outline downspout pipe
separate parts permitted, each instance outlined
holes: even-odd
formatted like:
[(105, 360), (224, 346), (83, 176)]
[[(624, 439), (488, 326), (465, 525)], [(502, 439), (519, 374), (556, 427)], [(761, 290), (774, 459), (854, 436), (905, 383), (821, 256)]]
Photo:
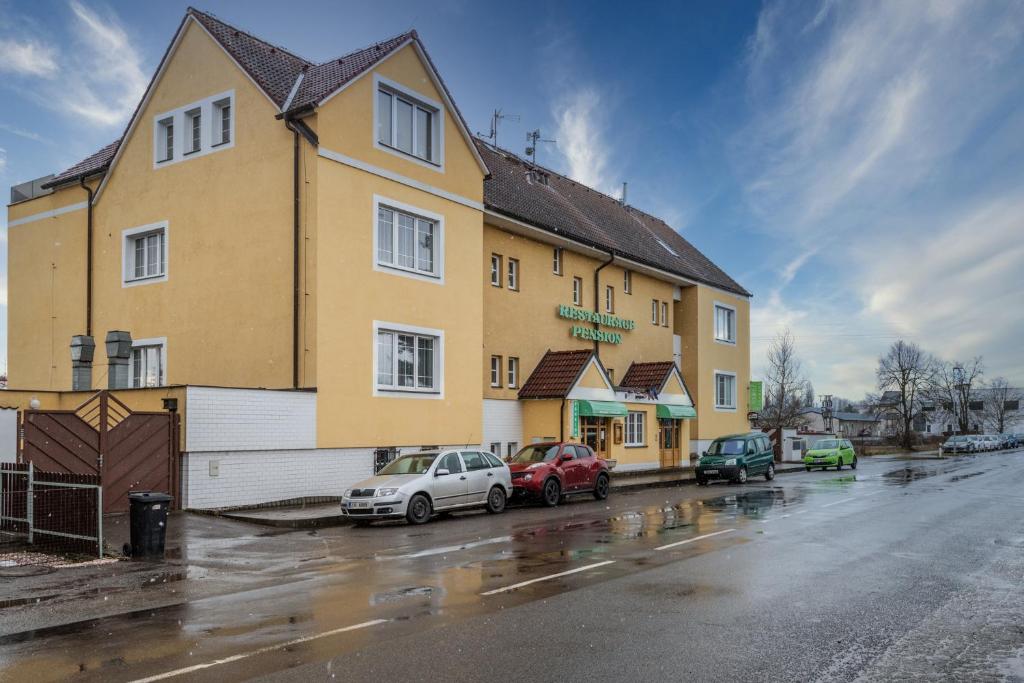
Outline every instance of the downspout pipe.
[(293, 317), (292, 344), (293, 348), (292, 369), (293, 388), (298, 389), (300, 385), (300, 366), (301, 360), (300, 337), (300, 318), (299, 311), (301, 298), (300, 283), (301, 212), (301, 199), (300, 158), (301, 148), (300, 133), (290, 120), (286, 119), (286, 125), (293, 133)]
[(86, 277), (86, 336), (92, 337), (92, 327), (93, 279), (93, 209), (94, 191), (85, 181), (83, 176), (79, 180), (80, 185), (87, 193), (87, 232)]
[(560, 424), (559, 441), (564, 443), (565, 439), (564, 428), (566, 399), (564, 396), (561, 401), (560, 418)]
[[(614, 262), (615, 258), (614, 252), (608, 251), (608, 259), (600, 264), (594, 271), (594, 309), (598, 314), (601, 310), (600, 305), (600, 286), (599, 277), (600, 271)], [(594, 347), (594, 355), (600, 358), (599, 343), (596, 339), (593, 343)], [(595, 329), (599, 329), (599, 323), (594, 324)]]

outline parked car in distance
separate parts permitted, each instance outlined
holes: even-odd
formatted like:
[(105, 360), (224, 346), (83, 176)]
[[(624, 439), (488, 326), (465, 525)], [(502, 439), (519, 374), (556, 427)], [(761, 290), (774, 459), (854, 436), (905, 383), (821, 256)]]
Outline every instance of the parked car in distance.
[(823, 439), (814, 444), (805, 454), (804, 458), (805, 470), (810, 471), (814, 468), (826, 469), (831, 466), (840, 471), (844, 465), (850, 465), (851, 469), (857, 469), (857, 457), (852, 443), (845, 439)]
[(758, 432), (720, 437), (714, 440), (699, 460), (694, 472), (698, 485), (706, 485), (713, 480), (727, 480), (744, 484), (751, 476), (763, 475), (769, 482), (775, 477), (774, 454), (768, 435)]
[(490, 513), (501, 513), (513, 491), (510, 468), (491, 453), (470, 449), (454, 449), (414, 453), (398, 457), (374, 476), (362, 481), (344, 492), (341, 503), (342, 514), (358, 524), (364, 524), (375, 520), (404, 518), (411, 524), (424, 524), (437, 512), (483, 507)]
[(948, 438), (945, 442), (940, 445), (940, 453), (975, 453), (978, 449), (978, 445), (973, 437), (968, 435), (955, 435)]
[(610, 476), (608, 464), (596, 456), (588, 446), (577, 443), (545, 442), (525, 446), (507, 460), (515, 495), (539, 500), (546, 506), (556, 506), (566, 495), (591, 493), (598, 501), (607, 498), (610, 488)]

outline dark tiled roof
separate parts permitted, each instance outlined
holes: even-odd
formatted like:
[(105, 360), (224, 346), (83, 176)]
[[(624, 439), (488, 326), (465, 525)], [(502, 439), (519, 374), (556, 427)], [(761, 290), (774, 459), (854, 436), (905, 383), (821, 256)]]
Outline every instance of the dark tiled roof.
[(311, 62), (227, 24), (211, 15), (190, 7), (187, 12), (196, 19), (224, 48), (280, 108), (284, 105), (300, 73), (313, 66)]
[[(676, 274), (682, 277), (746, 296), (751, 294), (729, 276), (662, 220), (632, 207), (622, 205), (618, 200), (547, 169), (538, 167), (504, 150), (498, 150), (477, 139), (477, 147), (491, 175), (484, 183), (484, 201), (486, 208), (593, 247), (612, 251), (617, 255)], [(546, 183), (530, 179), (530, 170), (537, 170), (546, 177)]]
[(78, 163), (56, 175), (51, 180), (44, 184), (42, 188), (47, 188), (79, 179), (106, 170), (117, 150), (121, 140), (116, 140)]
[(618, 385), (622, 388), (646, 391), (653, 388), (660, 390), (675, 365), (672, 361), (632, 363)]
[(390, 54), (401, 45), (417, 36), (413, 30), (362, 49), (350, 53), (342, 57), (312, 67), (306, 72), (293, 100), (289, 105), (289, 110), (297, 110), (309, 105), (317, 104), (350, 81)]
[(590, 350), (552, 351), (548, 350), (518, 393), (519, 399), (565, 398), (594, 354)]

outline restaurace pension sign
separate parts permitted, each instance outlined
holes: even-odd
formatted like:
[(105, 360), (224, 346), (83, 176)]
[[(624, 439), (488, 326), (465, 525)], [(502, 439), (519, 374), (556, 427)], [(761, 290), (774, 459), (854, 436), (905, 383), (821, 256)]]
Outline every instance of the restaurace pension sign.
[[(556, 312), (560, 318), (590, 323), (595, 323), (600, 326), (624, 330), (633, 330), (636, 326), (634, 321), (617, 317), (613, 315), (600, 313), (567, 305), (559, 305)], [(614, 344), (620, 344), (623, 340), (620, 332), (608, 331), (580, 325), (573, 325), (570, 329), (571, 336), (582, 339)]]

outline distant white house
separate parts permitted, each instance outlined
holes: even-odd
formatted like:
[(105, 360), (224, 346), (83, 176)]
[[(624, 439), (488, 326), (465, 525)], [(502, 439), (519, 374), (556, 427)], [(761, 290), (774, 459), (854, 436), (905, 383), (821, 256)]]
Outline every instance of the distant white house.
[[(925, 435), (941, 435), (959, 432), (958, 420), (951, 404), (939, 402), (925, 402), (914, 421), (914, 430)], [(981, 389), (976, 391), (968, 409), (971, 417), (969, 423), (970, 431), (977, 433), (998, 431), (994, 421), (994, 414), (999, 408), (992, 403), (995, 399), (991, 389)], [(1011, 389), (1007, 392), (998, 394), (1004, 402), (1002, 407), (1005, 423), (1003, 433), (1024, 433), (1024, 412), (1021, 397), (1024, 393), (1021, 389)]]
[[(845, 438), (872, 437), (880, 437), (882, 430), (882, 422), (875, 415), (844, 411), (833, 412), (832, 432)], [(814, 432), (824, 432), (826, 427), (821, 408), (806, 408), (801, 411), (801, 415), (805, 423), (806, 430)]]

